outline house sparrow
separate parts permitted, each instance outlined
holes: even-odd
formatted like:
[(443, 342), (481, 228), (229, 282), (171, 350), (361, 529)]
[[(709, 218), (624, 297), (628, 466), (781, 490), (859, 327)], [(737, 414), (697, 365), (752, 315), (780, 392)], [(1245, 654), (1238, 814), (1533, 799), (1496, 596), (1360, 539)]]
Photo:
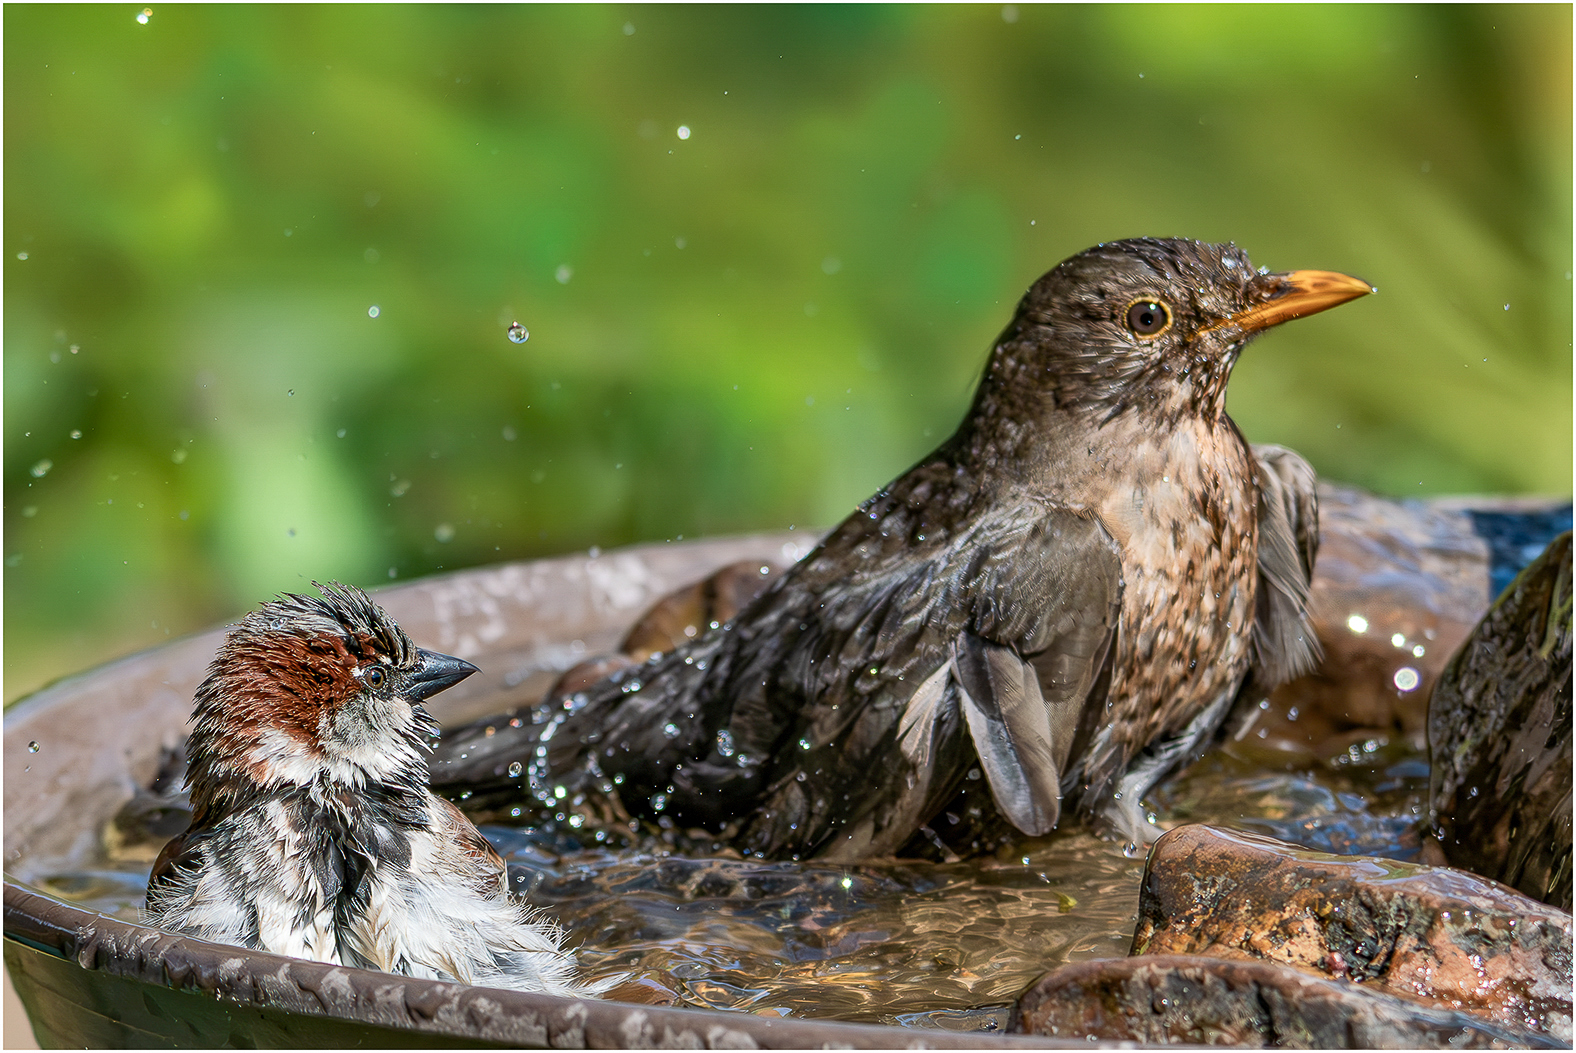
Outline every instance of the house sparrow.
[(421, 702), (477, 671), (469, 662), (418, 648), (391, 618), (358, 589), (335, 583), (318, 587), (323, 597), (291, 595), (262, 604), (228, 634), (196, 695), (187, 780), (194, 812), (189, 828), (163, 848), (148, 883), (147, 909), (151, 924), (217, 942), (411, 976), (566, 995), (595, 993), (574, 979), (575, 965), (557, 927), (542, 921), (510, 896), (504, 861), (455, 806), (429, 792), (426, 760), (437, 729)]
[(727, 625), (573, 695), (543, 724), (452, 733), (432, 761), (434, 786), (492, 801), (508, 793), (555, 816), (572, 808), (595, 820), (626, 816), (718, 831), (749, 854), (852, 860), (899, 851), (982, 773), (997, 811), (1023, 834), (1046, 834), (1071, 810), (1136, 845), (1158, 836), (1139, 804), (1147, 790), (1216, 729), (1252, 669), (1266, 689), (1314, 667), (1319, 651), (1305, 605), (1318, 537), (1313, 469), (1289, 449), (1250, 446), (1225, 412), (1228, 375), (1244, 345), (1262, 330), (1372, 292), (1365, 281), (1330, 272), (1259, 273), (1237, 246), (1147, 238), (1101, 244), (1061, 263), (1030, 287), (991, 355), (970, 410), (949, 440), (867, 501)]

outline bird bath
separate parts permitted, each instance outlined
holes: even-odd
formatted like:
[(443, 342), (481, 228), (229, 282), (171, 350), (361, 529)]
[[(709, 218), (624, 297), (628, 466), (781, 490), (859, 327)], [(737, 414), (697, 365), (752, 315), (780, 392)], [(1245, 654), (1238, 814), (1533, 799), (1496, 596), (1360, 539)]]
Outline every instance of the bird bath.
[[(588, 976), (631, 974), (634, 990), (675, 1005), (592, 1002), (465, 987), (237, 950), (146, 929), (137, 920), (152, 849), (105, 840), (108, 822), (157, 772), (162, 750), (183, 738), (192, 695), (223, 632), (216, 630), (124, 659), (42, 690), (8, 711), (5, 720), (5, 960), (43, 1045), (501, 1044), (530, 1046), (751, 1045), (763, 1046), (1080, 1045), (1006, 1035), (1014, 999), (1040, 974), (1064, 962), (1125, 955), (1132, 935), (1143, 859), (1077, 829), (1021, 842), (983, 859), (836, 866), (673, 855), (655, 838), (615, 847), (592, 838), (483, 826), (509, 862), (515, 887), (563, 921)], [(419, 644), (473, 660), (483, 672), (433, 700), (433, 714), (448, 727), (536, 699), (557, 675), (586, 656), (612, 650), (628, 625), (658, 597), (735, 560), (799, 558), (811, 538), (792, 533), (663, 545), (464, 571), (384, 589), (375, 596)], [(1354, 736), (1347, 763), (1304, 764), (1313, 753), (1274, 749), (1304, 695), (1278, 694), (1263, 720), (1158, 789), (1152, 800), (1161, 822), (1209, 820), (1337, 850), (1408, 856), (1417, 850), (1416, 816), (1428, 782), (1420, 736)], [(1455, 555), (1480, 610), (1488, 604), (1489, 551), (1464, 514), (1444, 512), (1423, 550)], [(1448, 654), (1449, 635), (1471, 626), (1472, 611), (1442, 621), (1419, 585), (1417, 610), (1401, 613), (1433, 623), (1428, 645)], [(1375, 511), (1354, 500), (1334, 505), (1326, 523)], [(1338, 577), (1344, 556), (1326, 527), (1328, 562)], [(1303, 687), (1306, 698), (1333, 690), (1326, 682)], [(1417, 575), (1441, 579), (1439, 567), (1424, 565)]]

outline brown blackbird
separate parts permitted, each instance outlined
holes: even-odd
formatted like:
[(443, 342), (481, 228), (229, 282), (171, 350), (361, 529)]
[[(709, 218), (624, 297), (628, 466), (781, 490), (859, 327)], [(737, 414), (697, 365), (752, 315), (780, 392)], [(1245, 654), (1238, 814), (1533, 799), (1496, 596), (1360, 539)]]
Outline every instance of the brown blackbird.
[(968, 414), (948, 441), (862, 505), (729, 623), (537, 712), (538, 723), (511, 728), (496, 720), (448, 735), (433, 761), (433, 783), (454, 793), (497, 792), (512, 776), (521, 806), (606, 820), (621, 815), (716, 831), (749, 854), (849, 860), (894, 852), (950, 801), (977, 765), (1001, 814), (1027, 835), (1049, 832), (1070, 807), (1134, 843), (1159, 834), (1143, 820), (1140, 797), (1219, 723), (1251, 669), (1270, 687), (1314, 666), (1319, 652), (1304, 606), (1318, 537), (1313, 471), (1298, 455), (1277, 447), (1251, 448), (1225, 412), (1227, 380), (1240, 350), (1258, 331), (1372, 292), (1362, 280), (1327, 271), (1256, 272), (1241, 249), (1177, 239), (1136, 239), (1102, 244), (1062, 262), (1030, 287), (994, 348)]

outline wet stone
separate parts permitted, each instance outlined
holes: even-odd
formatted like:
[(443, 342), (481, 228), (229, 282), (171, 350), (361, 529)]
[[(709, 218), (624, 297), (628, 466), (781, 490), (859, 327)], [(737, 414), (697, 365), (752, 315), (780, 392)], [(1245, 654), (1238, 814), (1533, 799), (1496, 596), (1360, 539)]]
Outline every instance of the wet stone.
[(1486, 879), (1457, 870), (1414, 865), (1370, 857), (1342, 857), (1299, 849), (1264, 837), (1193, 824), (1167, 833), (1152, 848), (1140, 894), (1140, 914), (1132, 949), (1135, 955), (1202, 955), (1230, 959), (1264, 959), (1347, 983), (1402, 995), (1415, 1005), (1461, 1010), (1504, 1027), (1538, 1033), (1568, 1044), (1572, 1031), (1572, 916)]
[[(1310, 591), (1309, 608), (1325, 658), (1318, 671), (1282, 686), (1268, 696), (1243, 697), (1228, 723), (1228, 736), (1245, 746), (1258, 748), (1266, 765), (1329, 762), (1370, 740), (1422, 742), (1428, 695), (1450, 653), (1462, 642), (1489, 603), (1490, 551), (1468, 513), (1417, 502), (1393, 502), (1349, 487), (1319, 485), (1320, 544)], [(1409, 691), (1397, 685), (1413, 682), (1405, 669), (1417, 677)]]
[(1449, 663), (1431, 699), (1428, 728), (1432, 762), (1429, 799), (1436, 837), (1448, 862), (1498, 880), (1534, 897), (1570, 911), (1572, 903), (1572, 535), (1567, 531), (1521, 573), (1504, 592)]
[(748, 560), (726, 565), (695, 584), (675, 590), (654, 603), (628, 631), (616, 654), (593, 657), (567, 670), (547, 693), (548, 697), (567, 695), (587, 688), (614, 673), (645, 661), (654, 654), (668, 652), (706, 632), (712, 624), (720, 625), (732, 620), (740, 611), (782, 575), (785, 569), (771, 562)]
[(1180, 954), (1082, 962), (1056, 969), (1036, 983), (1019, 1001), (1015, 1030), (1048, 1037), (1274, 1048), (1560, 1048), (1549, 1036), (1509, 1028), (1460, 1011), (1416, 1004), (1393, 994), (1315, 976), (1297, 969), (1262, 960), (1229, 960)]

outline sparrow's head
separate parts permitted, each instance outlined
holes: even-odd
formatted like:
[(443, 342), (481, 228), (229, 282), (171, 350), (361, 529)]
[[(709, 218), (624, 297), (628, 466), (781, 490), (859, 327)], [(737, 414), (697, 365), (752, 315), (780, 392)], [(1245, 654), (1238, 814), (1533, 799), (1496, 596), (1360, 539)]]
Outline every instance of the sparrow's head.
[(405, 632), (358, 588), (333, 583), (319, 587), (322, 597), (289, 594), (260, 606), (227, 634), (204, 682), (198, 687), (189, 755), (194, 805), (223, 804), (215, 798), (325, 778), (355, 789), (370, 784), (426, 785), (425, 753), (437, 728), (421, 702), (477, 671), (469, 662), (417, 648)]
[(1227, 379), (1241, 349), (1255, 335), (1284, 321), (1322, 311), (1373, 291), (1365, 281), (1334, 272), (1256, 273), (1247, 255), (1233, 244), (1217, 245), (1182, 239), (1140, 238), (1098, 245), (1060, 263), (1031, 286), (999, 344), (986, 379), (1049, 393), (1057, 406), (1083, 407), (1102, 417), (1135, 408), (1164, 420), (1192, 414), (1214, 420), (1224, 411)]

